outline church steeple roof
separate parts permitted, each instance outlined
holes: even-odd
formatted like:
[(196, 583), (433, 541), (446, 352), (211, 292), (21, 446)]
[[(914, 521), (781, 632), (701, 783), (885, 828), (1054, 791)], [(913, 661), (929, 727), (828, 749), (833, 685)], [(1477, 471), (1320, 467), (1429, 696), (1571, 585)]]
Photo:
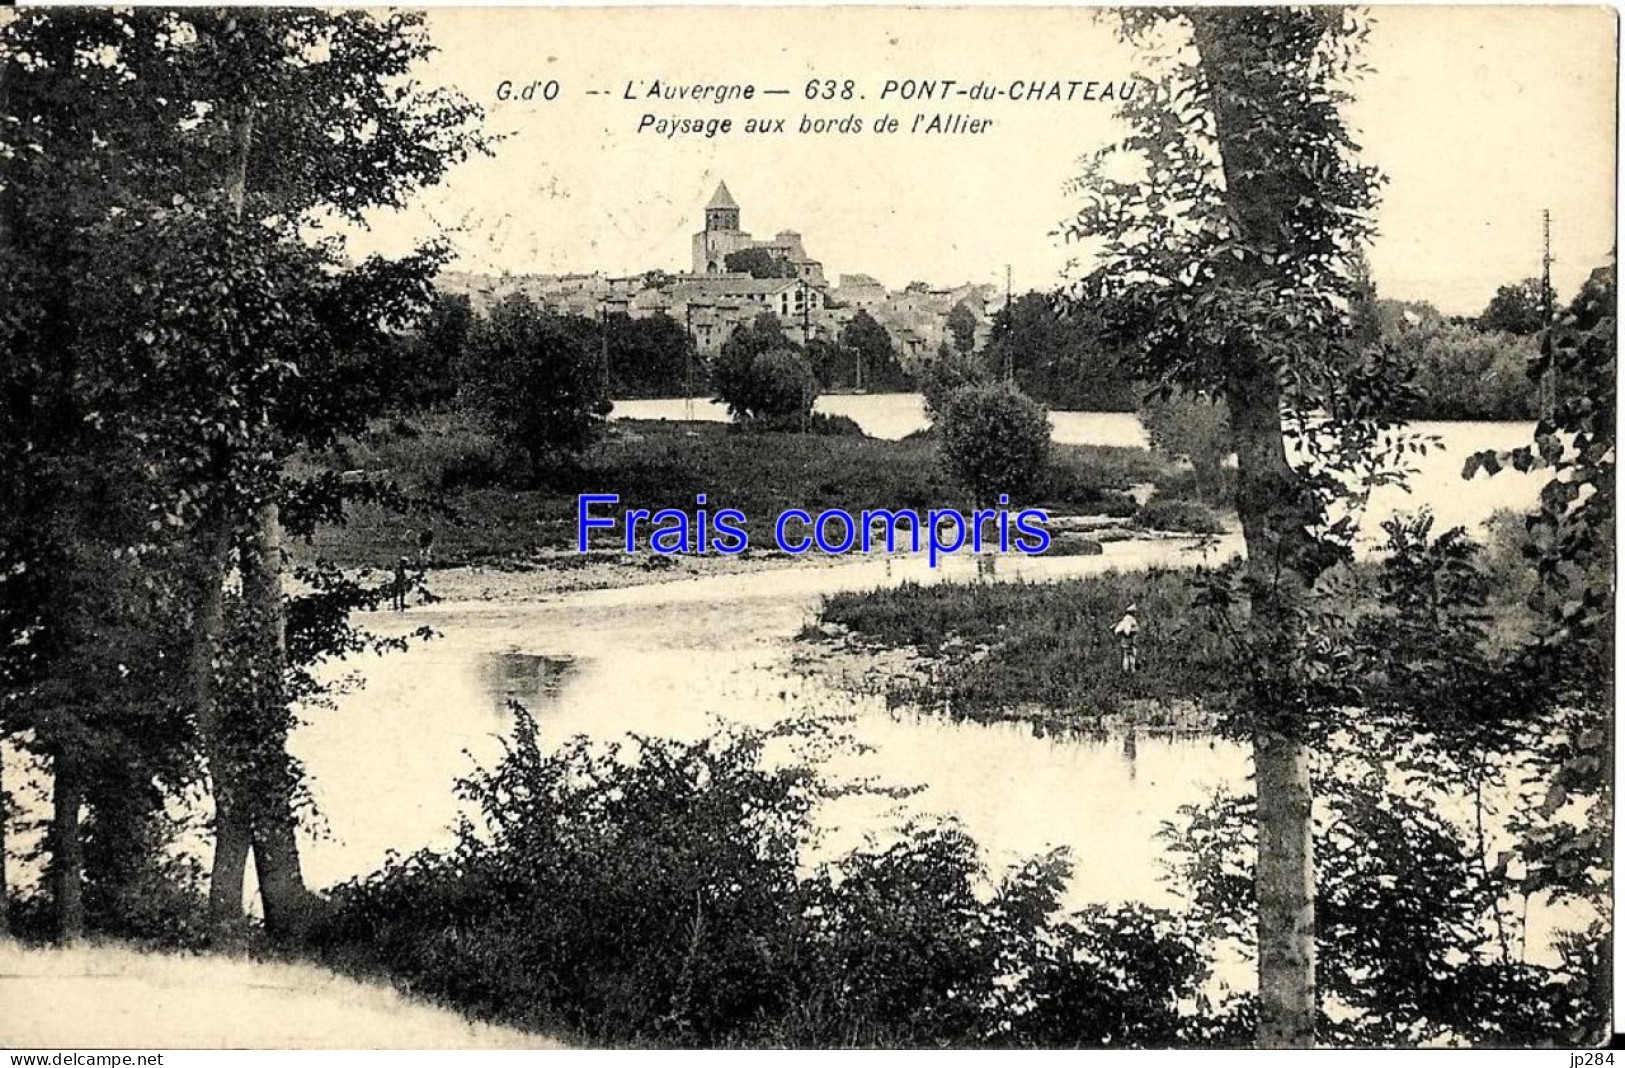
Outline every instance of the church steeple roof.
[(733, 198), (724, 182), (719, 182), (717, 189), (707, 206), (707, 210), (716, 209), (737, 209), (739, 206)]

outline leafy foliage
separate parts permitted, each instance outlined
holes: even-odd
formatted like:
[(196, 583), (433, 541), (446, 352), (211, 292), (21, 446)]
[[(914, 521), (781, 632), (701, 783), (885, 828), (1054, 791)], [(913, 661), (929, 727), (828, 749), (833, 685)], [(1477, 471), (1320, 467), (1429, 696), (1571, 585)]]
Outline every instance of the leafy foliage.
[(989, 342), (981, 355), (983, 363), (996, 373), (1009, 372), (1022, 391), (1054, 409), (1091, 411), (1132, 411), (1135, 406), (1135, 390), (1121, 343), (1111, 337), (1097, 308), (1066, 305), (1049, 294), (1028, 292), (994, 314)]
[(691, 351), (691, 340), (680, 322), (663, 313), (637, 318), (621, 314), (605, 316), (600, 326), (605, 335), (611, 392), (614, 397), (669, 397), (702, 394), (706, 388), (704, 364)]
[[(153, 613), (107, 646), (160, 681), (145, 697), (120, 684), (76, 704), (73, 730), (34, 732), (67, 796), (82, 785), (103, 844), (127, 832), (128, 856), (91, 850), (115, 880), (158, 870), (152, 813), (177, 789), (176, 773), (195, 781), (206, 705), (195, 693), (216, 686), (282, 708), (252, 747), (278, 780), (295, 773), (281, 748), (289, 715), (283, 665), (268, 658), (280, 628), (273, 612), (249, 619), (258, 655), (231, 679), (213, 678), (228, 658), (209, 655), (200, 603), (221, 594), (228, 552), (288, 495), (301, 497), (314, 515), (340, 513), (349, 490), (336, 480), (305, 482), (284, 470), (289, 455), (361, 427), (386, 394), (380, 367), (397, 353), (396, 338), (423, 316), (441, 253), (431, 247), (397, 260), (352, 261), (324, 225), (397, 205), (484, 144), (473, 129), (480, 111), (457, 95), (423, 87), (411, 74), (430, 51), (420, 15), (294, 11), (250, 13), (200, 10), (22, 12), (0, 25), (0, 348), (6, 410), (0, 452), (15, 462), (0, 550), (4, 634), (2, 731), (16, 730), (37, 678), (91, 680), (68, 625), (83, 590), (126, 603), (108, 616)], [(40, 537), (41, 508), (143, 517), (117, 531), (103, 524), (102, 565), (87, 572)], [(52, 837), (63, 934), (73, 935), (75, 811), (65, 807)], [(244, 554), (266, 566), (244, 580), (279, 600), (278, 551)], [(98, 467), (118, 477), (116, 495), (88, 496), (79, 474)], [(287, 826), (281, 792), (245, 794), (272, 824)], [(107, 902), (121, 897), (91, 870), (85, 885)], [(119, 794), (140, 799), (147, 815), (116, 807)], [(120, 735), (140, 736), (141, 752), (121, 748)], [(231, 769), (210, 766), (217, 792)], [(177, 633), (189, 637), (189, 649), (166, 648)]]
[(925, 364), (919, 378), (918, 385), (923, 397), (925, 414), (934, 424), (938, 423), (951, 395), (965, 387), (991, 385), (995, 380), (984, 359), (976, 354), (961, 354), (945, 348)]
[[(1324, 1006), (1319, 1029), (1327, 1042), (1339, 1045), (1580, 1045), (1594, 1042), (1607, 1028), (1595, 929), (1540, 945), (1541, 930), (1525, 921), (1530, 900), (1550, 908), (1541, 882), (1515, 874), (1539, 842), (1519, 832), (1521, 813), (1539, 806), (1539, 792), (1529, 793), (1528, 767), (1514, 759), (1462, 763), (1397, 722), (1365, 722), (1337, 736), (1320, 752), (1315, 828), (1319, 857), (1317, 903)], [(1188, 807), (1167, 833), (1177, 853), (1176, 870), (1191, 899), (1193, 924), (1220, 954), (1255, 955), (1252, 878), (1254, 835), (1251, 798), (1223, 795), (1208, 804)], [(1563, 884), (1593, 897), (1604, 887), (1594, 868), (1565, 875)], [(1539, 753), (1542, 730), (1562, 738), (1562, 727), (1547, 722), (1528, 736)]]
[(527, 457), (534, 476), (552, 464), (576, 459), (602, 431), (611, 407), (601, 355), (586, 321), (550, 315), (521, 293), (504, 298), (476, 327), (470, 339), (468, 387), (474, 404), (484, 413), (501, 439)]
[(950, 471), (974, 493), (980, 503), (992, 504), (1004, 493), (1017, 503), (1029, 500), (1042, 479), (1050, 448), (1050, 424), (1043, 408), (1008, 385), (969, 386), (948, 395), (937, 425), (944, 462)]
[[(1180, 1009), (1203, 1001), (1203, 962), (1182, 942), (1175, 918), (1144, 908), (1091, 909), (1063, 918), (1058, 900), (1070, 866), (1060, 854), (1034, 859), (993, 880), (969, 837), (952, 824), (908, 825), (865, 848), (809, 870), (802, 864), (820, 799), (851, 787), (825, 782), (804, 762), (827, 750), (828, 736), (806, 723), (788, 723), (770, 732), (725, 734), (686, 744), (642, 737), (615, 748), (575, 739), (548, 755), (537, 748), (532, 720), (521, 709), (505, 758), (461, 785), (481, 817), (463, 826), (451, 852), (414, 854), (344, 888), (323, 942), (330, 958), (353, 967), (383, 972), (474, 1014), (531, 1027), (564, 1028), (593, 1042), (686, 1045), (1181, 1045), (1206, 1032)], [(788, 745), (796, 758), (769, 760), (769, 749)]]
[(966, 356), (975, 350), (976, 316), (964, 303), (958, 303), (951, 309), (945, 319), (945, 326), (949, 334), (955, 351)]
[(747, 248), (726, 254), (724, 261), (725, 269), (730, 272), (746, 273), (757, 279), (792, 278), (797, 277), (797, 266), (786, 258), (774, 256), (764, 248)]
[[(842, 329), (839, 336), (839, 347), (848, 355), (845, 362), (853, 368), (852, 386), (860, 385), (870, 391), (896, 390), (910, 388), (911, 381), (899, 362), (893, 342), (885, 327), (861, 308)], [(861, 365), (861, 382), (857, 379)]]
[(1142, 403), (1138, 417), (1154, 449), (1173, 459), (1189, 462), (1195, 475), (1195, 488), (1199, 500), (1215, 506), (1226, 505), (1221, 469), (1231, 449), (1227, 410), (1222, 401), (1175, 392), (1165, 396), (1150, 396)]
[(723, 346), (713, 365), (713, 382), (719, 399), (727, 405), (736, 422), (747, 423), (757, 420), (806, 420), (818, 395), (818, 380), (812, 368), (784, 334), (777, 317), (765, 312), (752, 323), (738, 327)]
[(1547, 284), (1538, 278), (1528, 278), (1517, 284), (1501, 286), (1478, 318), (1478, 325), (1484, 330), (1502, 332), (1516, 336), (1531, 336), (1542, 332), (1555, 302), (1555, 295)]

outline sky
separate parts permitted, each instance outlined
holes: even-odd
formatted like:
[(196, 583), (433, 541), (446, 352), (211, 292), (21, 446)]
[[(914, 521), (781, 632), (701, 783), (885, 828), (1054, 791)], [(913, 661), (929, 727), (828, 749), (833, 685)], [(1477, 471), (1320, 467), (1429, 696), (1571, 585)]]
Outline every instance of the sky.
[[(1079, 157), (1112, 141), (1119, 130), (1107, 101), (928, 102), (879, 99), (887, 79), (939, 79), (1007, 85), (1014, 79), (1122, 82), (1140, 60), (1115, 37), (1110, 19), (1082, 9), (775, 8), (623, 9), (441, 9), (428, 15), (440, 51), (423, 71), (424, 82), (455, 86), (487, 110), (487, 129), (503, 136), (492, 156), (462, 163), (404, 213), (377, 217), (355, 248), (393, 252), (444, 229), (459, 254), (453, 269), (524, 273), (687, 269), (691, 236), (719, 179), (742, 205), (742, 227), (760, 237), (795, 229), (830, 276), (865, 272), (896, 288), (918, 278), (939, 285), (1005, 281), (1007, 265), (1017, 292), (1060, 282), (1078, 251), (1055, 235), (1075, 207), (1063, 188)], [(1387, 177), (1369, 264), (1381, 296), (1431, 301), (1447, 313), (1475, 314), (1500, 285), (1539, 273), (1542, 208), (1551, 209), (1555, 284), (1565, 297), (1612, 252), (1615, 232), (1615, 20), (1607, 8), (1379, 8), (1364, 58), (1371, 68), (1346, 112), (1364, 153)], [(782, 117), (793, 131), (803, 115), (912, 118), (941, 111), (992, 117), (992, 129), (978, 135), (745, 135), (736, 128), (751, 115)], [(629, 80), (641, 90), (658, 77), (670, 84), (745, 83), (792, 92), (723, 106), (621, 97)], [(643, 115), (735, 118), (736, 133), (709, 139), (636, 132)], [(855, 82), (853, 101), (807, 104), (805, 85), (813, 77)], [(498, 100), (500, 82), (556, 81), (553, 101)]]

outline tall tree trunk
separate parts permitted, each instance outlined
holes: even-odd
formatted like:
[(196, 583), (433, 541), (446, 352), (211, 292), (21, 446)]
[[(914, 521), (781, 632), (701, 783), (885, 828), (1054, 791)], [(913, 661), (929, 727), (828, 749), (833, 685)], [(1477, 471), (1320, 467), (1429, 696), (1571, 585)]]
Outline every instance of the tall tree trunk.
[[(3, 750), (0, 750), (0, 939), (8, 939), (11, 933), (9, 911), (9, 887), (6, 862), (9, 821), (9, 811), (4, 790)], [(0, 190), (0, 269), (10, 269), (6, 262), (9, 256), (13, 228), (14, 192), (8, 184)], [(0, 59), (0, 122), (10, 115), (9, 60)]]
[(244, 806), (238, 801), (240, 775), (223, 740), (215, 664), (222, 651), (225, 622), (224, 587), (231, 543), (229, 518), (222, 512), (205, 521), (206, 532), (194, 610), (191, 672), (194, 708), (201, 744), (209, 767), (215, 806), (215, 839), (210, 878), (209, 919), (214, 936), (229, 936), (243, 920), (244, 877), (250, 846), (250, 831)]
[[(1249, 647), (1254, 658), (1252, 688), (1258, 855), (1255, 877), (1258, 928), (1259, 1046), (1267, 1048), (1312, 1048), (1318, 1015), (1311, 763), (1300, 669), (1304, 607), (1320, 566), (1310, 530), (1318, 509), (1286, 456), (1279, 375), (1254, 340), (1238, 340), (1227, 355), (1225, 393), (1238, 465), (1237, 507), (1245, 540)], [(1189, 13), (1201, 68), (1207, 81), (1225, 184), (1224, 201), (1240, 247), (1253, 250), (1230, 267), (1231, 281), (1241, 290), (1268, 280), (1260, 251), (1277, 244), (1285, 232), (1293, 187), (1257, 145), (1249, 103), (1260, 95), (1249, 79), (1268, 77), (1269, 42), (1250, 39), (1241, 24), (1247, 12), (1205, 8)]]
[(11, 934), (9, 885), (7, 877), (7, 858), (10, 809), (4, 787), (4, 749), (0, 746), (0, 941), (8, 940)]
[(1302, 613), (1312, 580), (1312, 544), (1307, 530), (1311, 517), (1298, 479), (1286, 458), (1277, 387), (1267, 370), (1229, 396), (1238, 458), (1238, 507), (1246, 543), (1245, 585), (1249, 601), (1249, 646), (1254, 656), (1254, 750), (1257, 832), (1256, 881), (1260, 1010), (1258, 1044), (1269, 1049), (1313, 1047), (1318, 1009), (1316, 986), (1315, 872), (1312, 837), (1311, 751), (1305, 737), (1304, 702), (1297, 669), (1301, 659)]
[[(251, 845), (268, 929), (278, 937), (297, 939), (308, 929), (316, 902), (305, 886), (298, 853), (291, 775), (288, 768), (285, 688), (286, 652), (280, 515), (274, 497), (259, 504), (239, 554), (245, 615), (256, 636), (251, 643), (255, 684), (246, 710), (254, 726), (252, 769), (247, 779), (254, 784), (251, 792), (238, 791), (230, 803), (237, 831), (247, 830), (247, 841), (233, 838), (231, 859), (241, 873), (241, 851)], [(232, 130), (238, 146), (227, 182), (227, 196), (235, 218), (242, 219), (247, 191), (247, 175), (254, 137), (254, 112), (247, 105)]]
[(244, 539), (239, 557), (245, 613), (255, 634), (253, 645), (254, 693), (246, 712), (254, 718), (253, 738), (256, 766), (250, 778), (255, 784), (250, 813), (254, 859), (268, 928), (279, 937), (297, 939), (307, 931), (316, 902), (304, 884), (296, 838), (297, 822), (293, 804), (293, 781), (286, 752), (288, 724), (284, 681), (286, 672), (285, 616), (282, 583), (281, 525), (276, 501), (266, 501), (256, 510), (254, 527)]
[(84, 792), (82, 779), (76, 757), (60, 745), (53, 755), (53, 811), (50, 835), (51, 854), (49, 880), (56, 918), (58, 940), (64, 944), (76, 941), (83, 936), (85, 925), (83, 897), (84, 854), (80, 823)]

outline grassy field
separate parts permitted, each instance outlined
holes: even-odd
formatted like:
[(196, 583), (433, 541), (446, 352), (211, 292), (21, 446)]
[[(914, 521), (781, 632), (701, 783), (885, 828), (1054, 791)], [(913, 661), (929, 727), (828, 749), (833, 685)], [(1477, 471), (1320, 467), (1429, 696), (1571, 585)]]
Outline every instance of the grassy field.
[[(321, 531), (314, 547), (341, 566), (385, 566), (416, 549), (416, 533), (428, 525), (436, 534), (436, 564), (521, 564), (538, 550), (574, 548), (577, 493), (617, 493), (622, 507), (695, 509), (695, 495), (705, 492), (710, 510), (733, 506), (746, 513), (753, 548), (772, 544), (771, 523), (784, 508), (828, 509), (972, 507), (969, 495), (944, 473), (933, 441), (923, 434), (895, 442), (863, 437), (741, 432), (723, 423), (618, 421), (578, 471), (556, 476), (543, 486), (519, 489), (505, 473), (495, 442), (464, 415), (440, 414), (377, 430), (316, 459), (323, 465), (386, 475), (415, 497), (438, 500), (448, 511), (399, 514), (372, 507), (356, 508), (347, 526)], [(1162, 476), (1166, 465), (1144, 449), (1056, 445), (1041, 504), (1057, 514), (1132, 514), (1135, 502), (1123, 491)]]

